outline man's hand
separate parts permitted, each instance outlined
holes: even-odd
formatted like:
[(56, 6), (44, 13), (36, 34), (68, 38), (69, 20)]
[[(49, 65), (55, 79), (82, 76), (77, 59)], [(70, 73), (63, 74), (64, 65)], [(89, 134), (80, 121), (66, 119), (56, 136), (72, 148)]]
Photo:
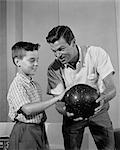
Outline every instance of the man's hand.
[[(72, 113), (66, 112), (67, 116), (68, 118), (69, 116), (69, 118), (74, 116), (74, 113)], [(75, 121), (79, 121), (84, 119), (81, 117), (73, 119)]]
[[(81, 117), (73, 119), (75, 121), (79, 121), (84, 119)], [(86, 121), (86, 118), (85, 119)]]
[[(66, 112), (67, 117), (71, 118), (72, 117), (74, 116), (74, 113), (71, 113), (66, 111), (66, 106), (63, 107), (63, 108)], [(75, 121), (79, 121), (84, 119), (81, 117), (73, 119)]]
[(105, 101), (104, 103), (104, 99), (101, 95), (96, 101), (96, 103), (100, 103), (100, 105), (96, 108), (95, 109), (95, 113), (93, 114), (96, 114), (101, 111), (102, 107), (103, 108)]

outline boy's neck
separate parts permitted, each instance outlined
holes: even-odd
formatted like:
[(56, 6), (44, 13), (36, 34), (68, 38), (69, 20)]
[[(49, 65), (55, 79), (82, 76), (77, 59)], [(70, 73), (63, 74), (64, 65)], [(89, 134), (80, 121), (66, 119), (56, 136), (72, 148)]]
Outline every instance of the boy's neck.
[(26, 74), (20, 69), (19, 68), (17, 72), (24, 75), (25, 76), (31, 80), (32, 79), (32, 75)]

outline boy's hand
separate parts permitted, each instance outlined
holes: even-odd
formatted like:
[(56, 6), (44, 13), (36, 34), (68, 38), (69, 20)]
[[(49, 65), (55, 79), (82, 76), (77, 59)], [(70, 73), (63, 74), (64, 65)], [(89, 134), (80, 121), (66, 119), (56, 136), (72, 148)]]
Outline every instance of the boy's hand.
[(58, 101), (61, 101), (64, 96), (66, 91), (62, 92), (58, 97), (57, 95)]
[(62, 99), (67, 91), (71, 88), (69, 87), (67, 88), (58, 96), (58, 100), (62, 100)]

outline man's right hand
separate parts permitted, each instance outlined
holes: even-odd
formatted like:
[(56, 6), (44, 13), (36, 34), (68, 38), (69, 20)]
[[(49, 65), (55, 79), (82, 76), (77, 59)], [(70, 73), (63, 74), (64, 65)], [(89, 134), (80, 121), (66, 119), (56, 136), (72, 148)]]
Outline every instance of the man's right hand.
[[(66, 111), (66, 107), (64, 102), (59, 101), (57, 102), (56, 103), (56, 110), (61, 114), (68, 117), (68, 118), (72, 118), (74, 115), (74, 113), (71, 113)], [(84, 120), (82, 119), (84, 118), (81, 117), (73, 119), (75, 121)]]
[[(71, 118), (72, 117), (74, 116), (74, 113), (71, 113), (66, 111), (66, 106), (63, 107), (63, 108), (66, 112), (67, 117)], [(75, 121), (79, 121), (84, 119), (81, 117), (73, 119)]]

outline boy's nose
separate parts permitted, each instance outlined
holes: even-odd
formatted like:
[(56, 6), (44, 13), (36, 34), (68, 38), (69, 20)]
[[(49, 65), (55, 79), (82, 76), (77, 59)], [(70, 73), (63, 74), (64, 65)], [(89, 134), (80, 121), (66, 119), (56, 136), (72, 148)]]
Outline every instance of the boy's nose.
[(38, 61), (35, 61), (34, 65), (37, 66), (38, 66)]

